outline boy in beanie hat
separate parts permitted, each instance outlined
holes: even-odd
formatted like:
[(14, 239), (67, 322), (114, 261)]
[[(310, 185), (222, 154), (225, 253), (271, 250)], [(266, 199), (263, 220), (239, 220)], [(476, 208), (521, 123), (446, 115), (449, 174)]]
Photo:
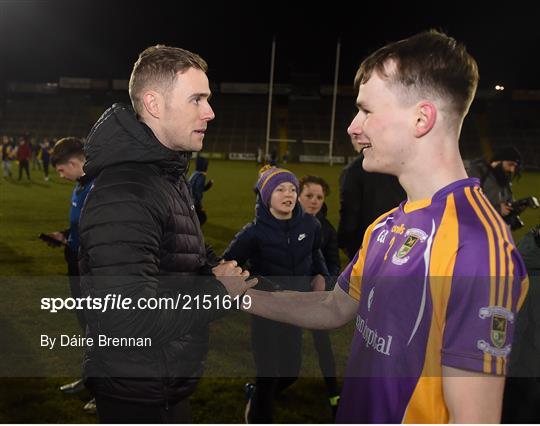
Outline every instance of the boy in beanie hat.
[[(244, 227), (235, 237), (223, 255), (224, 260), (237, 260), (239, 267), (249, 261), (251, 274), (263, 277), (270, 277), (273, 285), (281, 290), (303, 291), (324, 290), (325, 282), (324, 278), (328, 273), (320, 248), (321, 238), (321, 226), (315, 217), (305, 214), (297, 201), (299, 184), (295, 175), (290, 170), (266, 166), (260, 171), (255, 190), (257, 197), (255, 219)], [(251, 335), (253, 352), (257, 373), (256, 384), (246, 384), (246, 395), (248, 399), (246, 410), (246, 423), (273, 423), (273, 405), (275, 396), (294, 382), (298, 376), (301, 362), (302, 328), (256, 317), (251, 317)], [(269, 281), (259, 278), (260, 283)]]
[(211, 188), (213, 184), (213, 180), (211, 179), (206, 183), (206, 177), (208, 166), (208, 159), (198, 156), (196, 159), (196, 171), (189, 177), (188, 184), (194, 200), (195, 209), (201, 226), (206, 222), (207, 218), (206, 212), (202, 205), (203, 194)]
[[(270, 204), (271, 197), (275, 189), (282, 184), (287, 183), (290, 185), (284, 185), (290, 187), (290, 186), (294, 187), (295, 193), (297, 198), (299, 190), (299, 184), (298, 180), (294, 174), (288, 170), (280, 168), (268, 166), (264, 166), (259, 173), (259, 178), (255, 190), (259, 194), (261, 202), (268, 208), (272, 208)], [(297, 202), (295, 197), (294, 202)], [(292, 206), (294, 209), (294, 204)]]

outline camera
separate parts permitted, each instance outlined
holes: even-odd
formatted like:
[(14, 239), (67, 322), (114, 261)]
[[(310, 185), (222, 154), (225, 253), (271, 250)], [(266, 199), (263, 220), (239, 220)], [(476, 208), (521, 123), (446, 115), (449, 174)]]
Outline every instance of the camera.
[(537, 224), (533, 229), (532, 231), (534, 236), (535, 242), (538, 248), (540, 248), (540, 224)]
[(536, 209), (540, 208), (540, 204), (537, 198), (532, 196), (512, 201), (510, 204), (513, 210), (509, 215), (505, 217), (505, 221), (510, 225), (511, 230), (516, 230), (522, 228), (524, 225), (524, 223), (519, 216), (525, 209), (530, 208)]

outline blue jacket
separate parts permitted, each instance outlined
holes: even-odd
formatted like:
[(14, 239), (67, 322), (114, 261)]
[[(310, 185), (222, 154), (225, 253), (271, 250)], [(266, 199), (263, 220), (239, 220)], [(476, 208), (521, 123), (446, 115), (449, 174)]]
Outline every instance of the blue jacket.
[(86, 198), (93, 185), (93, 180), (84, 175), (78, 179), (77, 184), (73, 190), (71, 199), (70, 218), (70, 226), (67, 235), (67, 242), (70, 249), (76, 253), (78, 251), (80, 242), (79, 231), (79, 224), (81, 212)]
[(212, 185), (212, 181), (206, 182), (206, 176), (203, 172), (195, 171), (190, 177), (188, 182), (194, 201), (194, 205), (198, 207), (202, 207), (203, 193), (209, 190)]
[(225, 260), (236, 260), (239, 265), (244, 265), (249, 261), (250, 275), (277, 277), (272, 279), (283, 290), (310, 291), (312, 275), (321, 274), (327, 277), (328, 273), (320, 248), (321, 240), (321, 226), (317, 219), (304, 213), (299, 203), (294, 207), (292, 219), (286, 220), (277, 220), (270, 212), (268, 208), (258, 201), (256, 207), (256, 217), (239, 232), (226, 250), (223, 256)]

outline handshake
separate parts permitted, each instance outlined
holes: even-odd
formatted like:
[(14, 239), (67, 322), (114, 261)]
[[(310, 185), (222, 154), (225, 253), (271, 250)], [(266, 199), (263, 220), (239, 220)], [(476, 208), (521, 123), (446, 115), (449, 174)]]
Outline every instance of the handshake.
[(232, 297), (240, 296), (244, 295), (247, 290), (255, 286), (258, 282), (257, 278), (250, 278), (250, 274), (248, 270), (244, 270), (238, 266), (237, 262), (234, 260), (229, 261), (221, 260), (216, 266), (212, 268), (212, 272), (218, 281), (220, 281), (225, 287), (228, 293)]

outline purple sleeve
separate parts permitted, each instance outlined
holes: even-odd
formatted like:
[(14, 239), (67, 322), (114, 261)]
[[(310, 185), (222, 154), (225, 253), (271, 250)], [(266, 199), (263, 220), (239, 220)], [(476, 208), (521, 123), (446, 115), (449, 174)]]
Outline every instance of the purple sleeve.
[(471, 262), (465, 262), (468, 266), (464, 269), (462, 264), (456, 262), (449, 296), (443, 333), (442, 364), (459, 369), (476, 371), (490, 374), (503, 375), (510, 352), (518, 308), (526, 290), (523, 286), (526, 275), (524, 265), (518, 252), (513, 247), (511, 256), (505, 259), (506, 273), (493, 277), (489, 277), (482, 262), (478, 261), (478, 254), (469, 253), (466, 259), (477, 258), (476, 267), (471, 267)]
[(359, 253), (360, 252), (358, 252), (353, 259), (346, 267), (343, 271), (339, 276), (337, 282), (338, 284), (342, 289), (344, 291), (348, 294), (350, 289), (349, 287), (352, 270), (354, 266), (358, 259)]

